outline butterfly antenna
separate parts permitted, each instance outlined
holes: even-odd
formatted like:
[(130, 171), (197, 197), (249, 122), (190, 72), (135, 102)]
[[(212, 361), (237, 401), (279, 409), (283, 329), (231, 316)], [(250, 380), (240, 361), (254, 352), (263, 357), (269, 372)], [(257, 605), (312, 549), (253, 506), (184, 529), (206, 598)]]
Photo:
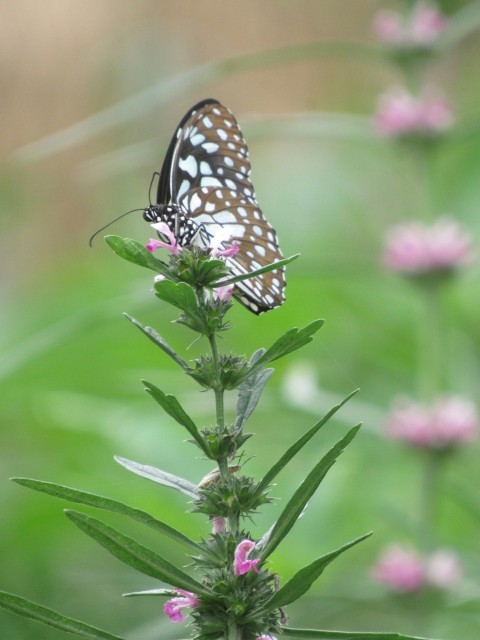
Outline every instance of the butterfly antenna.
[(122, 214), (99, 229), (90, 237), (89, 242), (89, 246), (92, 247), (93, 239), (102, 231), (122, 218), (134, 212), (141, 211), (145, 210), (143, 209), (135, 209), (130, 211), (129, 211)]

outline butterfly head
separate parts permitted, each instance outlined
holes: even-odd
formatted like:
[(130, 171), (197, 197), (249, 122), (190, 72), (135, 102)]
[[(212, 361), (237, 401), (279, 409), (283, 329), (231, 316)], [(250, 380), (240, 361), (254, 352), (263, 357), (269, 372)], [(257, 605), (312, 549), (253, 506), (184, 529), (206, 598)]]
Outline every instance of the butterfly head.
[(143, 210), (143, 218), (148, 222), (153, 223), (164, 222), (168, 224), (173, 220), (178, 212), (178, 207), (174, 205), (170, 204), (151, 204)]

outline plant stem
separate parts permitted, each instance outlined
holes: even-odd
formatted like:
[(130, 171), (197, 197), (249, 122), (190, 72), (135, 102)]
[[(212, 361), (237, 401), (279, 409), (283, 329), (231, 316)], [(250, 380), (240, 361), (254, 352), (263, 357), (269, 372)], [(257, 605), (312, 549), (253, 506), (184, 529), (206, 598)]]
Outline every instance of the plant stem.
[(430, 401), (438, 392), (443, 380), (442, 335), (442, 317), (438, 283), (428, 283), (423, 283), (423, 317), (419, 323), (418, 390), (419, 398), (425, 401)]
[(215, 385), (214, 389), (216, 405), (216, 421), (217, 427), (224, 428), (224, 390), (221, 386), (220, 379), (220, 370), (218, 349), (215, 334), (208, 336), (212, 357), (212, 361), (215, 374)]
[(242, 632), (241, 628), (235, 623), (233, 622), (229, 624), (225, 638), (225, 640), (242, 640)]
[(437, 511), (439, 491), (439, 485), (441, 473), (441, 465), (442, 459), (436, 451), (424, 451), (423, 459), (422, 478), (420, 490), (420, 516), (422, 543), (423, 548), (426, 553), (431, 551), (435, 541), (434, 533), (436, 528)]

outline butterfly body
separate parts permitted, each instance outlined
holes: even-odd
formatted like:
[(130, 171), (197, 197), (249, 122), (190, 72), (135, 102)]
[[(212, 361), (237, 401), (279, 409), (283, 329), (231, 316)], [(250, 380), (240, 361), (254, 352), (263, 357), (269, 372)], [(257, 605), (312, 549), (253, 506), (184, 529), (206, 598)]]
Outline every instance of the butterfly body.
[[(250, 165), (246, 143), (234, 115), (216, 100), (207, 98), (190, 109), (181, 121), (169, 145), (159, 178), (156, 204), (152, 204), (144, 210), (144, 218), (151, 222), (166, 222), (181, 247), (193, 244), (207, 246), (219, 230), (228, 230), (229, 242), (236, 242), (239, 247), (238, 253), (226, 259), (229, 270), (234, 276), (249, 273), (283, 258), (274, 230), (264, 217), (258, 205), (250, 176)], [(250, 310), (258, 314), (280, 305), (284, 300), (284, 269), (280, 268), (236, 284), (235, 297)]]

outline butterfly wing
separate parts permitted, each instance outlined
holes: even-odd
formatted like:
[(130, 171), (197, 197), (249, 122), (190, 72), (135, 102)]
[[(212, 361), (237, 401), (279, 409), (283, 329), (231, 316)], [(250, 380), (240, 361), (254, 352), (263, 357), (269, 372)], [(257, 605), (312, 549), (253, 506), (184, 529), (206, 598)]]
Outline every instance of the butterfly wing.
[[(234, 190), (211, 187), (202, 187), (188, 191), (179, 201), (182, 211), (188, 211), (190, 216), (203, 228), (207, 237), (206, 245), (222, 228), (227, 230), (231, 241), (236, 241), (239, 246), (239, 252), (225, 260), (229, 269), (233, 276), (247, 274), (283, 258), (278, 243), (275, 231), (263, 216), (256, 202), (240, 197)], [(235, 297), (254, 313), (261, 313), (284, 303), (284, 268), (268, 272), (257, 277), (236, 283)]]
[[(182, 213), (194, 220), (210, 239), (222, 228), (227, 228), (233, 240), (239, 244), (238, 254), (227, 259), (227, 264), (233, 275), (245, 274), (283, 258), (275, 231), (265, 219), (258, 205), (250, 176), (251, 168), (248, 156), (248, 149), (235, 117), (228, 109), (215, 100), (209, 99), (196, 104), (183, 118), (171, 143), (161, 173), (159, 185), (159, 202), (164, 203), (170, 201), (180, 206)], [(236, 283), (235, 297), (256, 314), (275, 308), (284, 301), (284, 268)]]

